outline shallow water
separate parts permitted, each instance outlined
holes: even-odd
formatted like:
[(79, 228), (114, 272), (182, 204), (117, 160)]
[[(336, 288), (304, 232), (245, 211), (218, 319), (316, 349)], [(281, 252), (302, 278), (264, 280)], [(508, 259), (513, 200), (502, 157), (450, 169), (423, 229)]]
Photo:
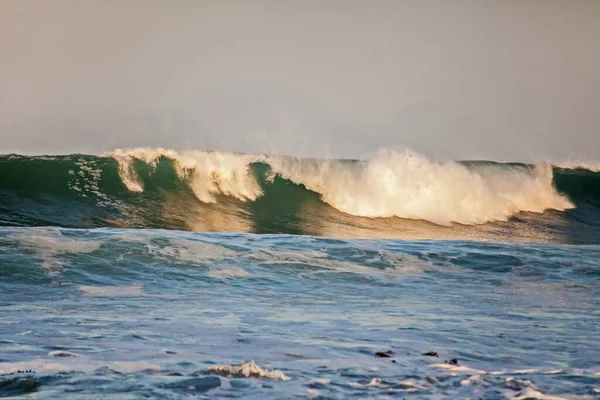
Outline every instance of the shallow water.
[[(485, 398), (594, 398), (600, 395), (600, 285), (600, 246), (509, 244), (448, 241), (348, 240), (302, 236), (180, 232), (176, 231), (99, 229), (0, 228), (0, 395), (50, 399), (107, 397), (113, 399), (162, 398)], [(392, 350), (391, 358), (377, 358), (374, 353)], [(438, 352), (438, 358), (421, 355), (428, 351)], [(458, 366), (443, 363), (457, 358)]]

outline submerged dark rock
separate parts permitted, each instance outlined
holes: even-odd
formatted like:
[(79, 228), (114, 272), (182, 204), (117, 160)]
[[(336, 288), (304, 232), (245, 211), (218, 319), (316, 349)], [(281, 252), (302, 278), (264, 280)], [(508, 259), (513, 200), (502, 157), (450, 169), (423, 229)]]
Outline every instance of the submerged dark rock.
[(444, 363), (452, 365), (458, 365), (458, 360), (456, 359), (452, 359), (444, 361)]
[(437, 357), (438, 357), (438, 353), (437, 352), (429, 351), (431, 352), (423, 353), (422, 356)]
[(0, 378), (2, 376), (9, 376), (17, 374), (22, 374), (31, 373), (35, 374), (36, 373), (35, 371), (31, 369), (26, 369), (28, 370), (19, 370), (12, 372), (8, 373), (0, 374)]
[(376, 357), (385, 358), (389, 358), (394, 354), (393, 351), (389, 350), (388, 351), (382, 352), (376, 352), (375, 355)]
[(47, 354), (50, 356), (59, 358), (78, 357), (78, 355), (74, 353), (66, 351), (54, 351)]
[[(9, 397), (26, 395), (37, 391), (40, 385), (39, 381), (31, 376), (26, 377), (15, 377), (0, 379), (0, 397)], [(26, 371), (16, 371), (19, 373), (23, 373)]]

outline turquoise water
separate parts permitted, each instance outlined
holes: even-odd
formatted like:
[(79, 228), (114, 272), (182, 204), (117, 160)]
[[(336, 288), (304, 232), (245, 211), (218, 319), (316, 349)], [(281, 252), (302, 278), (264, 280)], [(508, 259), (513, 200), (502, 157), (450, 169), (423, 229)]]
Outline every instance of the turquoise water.
[[(600, 394), (600, 268), (600, 247), (594, 245), (491, 243), (466, 241), (360, 240), (278, 234), (214, 233), (106, 228), (74, 229), (43, 227), (0, 227), (0, 396), (47, 399), (236, 398), (336, 399), (359, 398), (556, 398), (597, 398)], [(390, 357), (380, 358), (374, 353), (391, 351)], [(437, 357), (421, 355), (436, 351)]]

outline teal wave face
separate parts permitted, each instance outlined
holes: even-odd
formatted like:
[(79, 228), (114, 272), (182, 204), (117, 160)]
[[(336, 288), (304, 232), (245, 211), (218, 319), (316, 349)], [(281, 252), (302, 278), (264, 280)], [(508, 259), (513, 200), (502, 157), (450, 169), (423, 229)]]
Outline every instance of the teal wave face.
[(0, 156), (0, 226), (54, 226), (78, 228), (114, 227), (125, 228), (149, 228), (217, 232), (287, 233), (334, 237), (429, 239), (453, 239), (566, 243), (600, 243), (600, 174), (589, 170), (552, 168), (548, 178), (534, 166), (522, 164), (501, 164), (483, 161), (446, 164), (426, 163), (417, 158), (370, 161), (331, 161), (214, 153), (195, 153), (188, 155), (158, 153), (152, 156), (113, 155), (107, 156), (75, 155), (47, 157)]

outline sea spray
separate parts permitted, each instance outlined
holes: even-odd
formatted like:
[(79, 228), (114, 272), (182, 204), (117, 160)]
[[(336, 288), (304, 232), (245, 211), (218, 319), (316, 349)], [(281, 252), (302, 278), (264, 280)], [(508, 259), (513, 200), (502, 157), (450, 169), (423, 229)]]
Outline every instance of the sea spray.
[(178, 151), (159, 149), (118, 150), (111, 154), (119, 162), (121, 178), (130, 190), (137, 191), (141, 185), (131, 172), (131, 161), (138, 159), (155, 166), (160, 157), (171, 159), (180, 178), (186, 179), (197, 198), (204, 203), (216, 202), (216, 193), (244, 200), (254, 200), (263, 194), (255, 176), (251, 175), (251, 163), (264, 162), (271, 168), (270, 179), (280, 176), (319, 194), (326, 203), (347, 214), (365, 217), (395, 217), (426, 220), (441, 225), (449, 225), (453, 222), (469, 225), (504, 220), (522, 211), (541, 213), (548, 209), (563, 210), (574, 207), (569, 200), (557, 192), (552, 183), (552, 166), (543, 164), (527, 168), (509, 168), (497, 164), (493, 167), (470, 167), (454, 162), (436, 162), (414, 152), (386, 152), (369, 160), (352, 162), (336, 160), (303, 159), (288, 157), (192, 151)]

